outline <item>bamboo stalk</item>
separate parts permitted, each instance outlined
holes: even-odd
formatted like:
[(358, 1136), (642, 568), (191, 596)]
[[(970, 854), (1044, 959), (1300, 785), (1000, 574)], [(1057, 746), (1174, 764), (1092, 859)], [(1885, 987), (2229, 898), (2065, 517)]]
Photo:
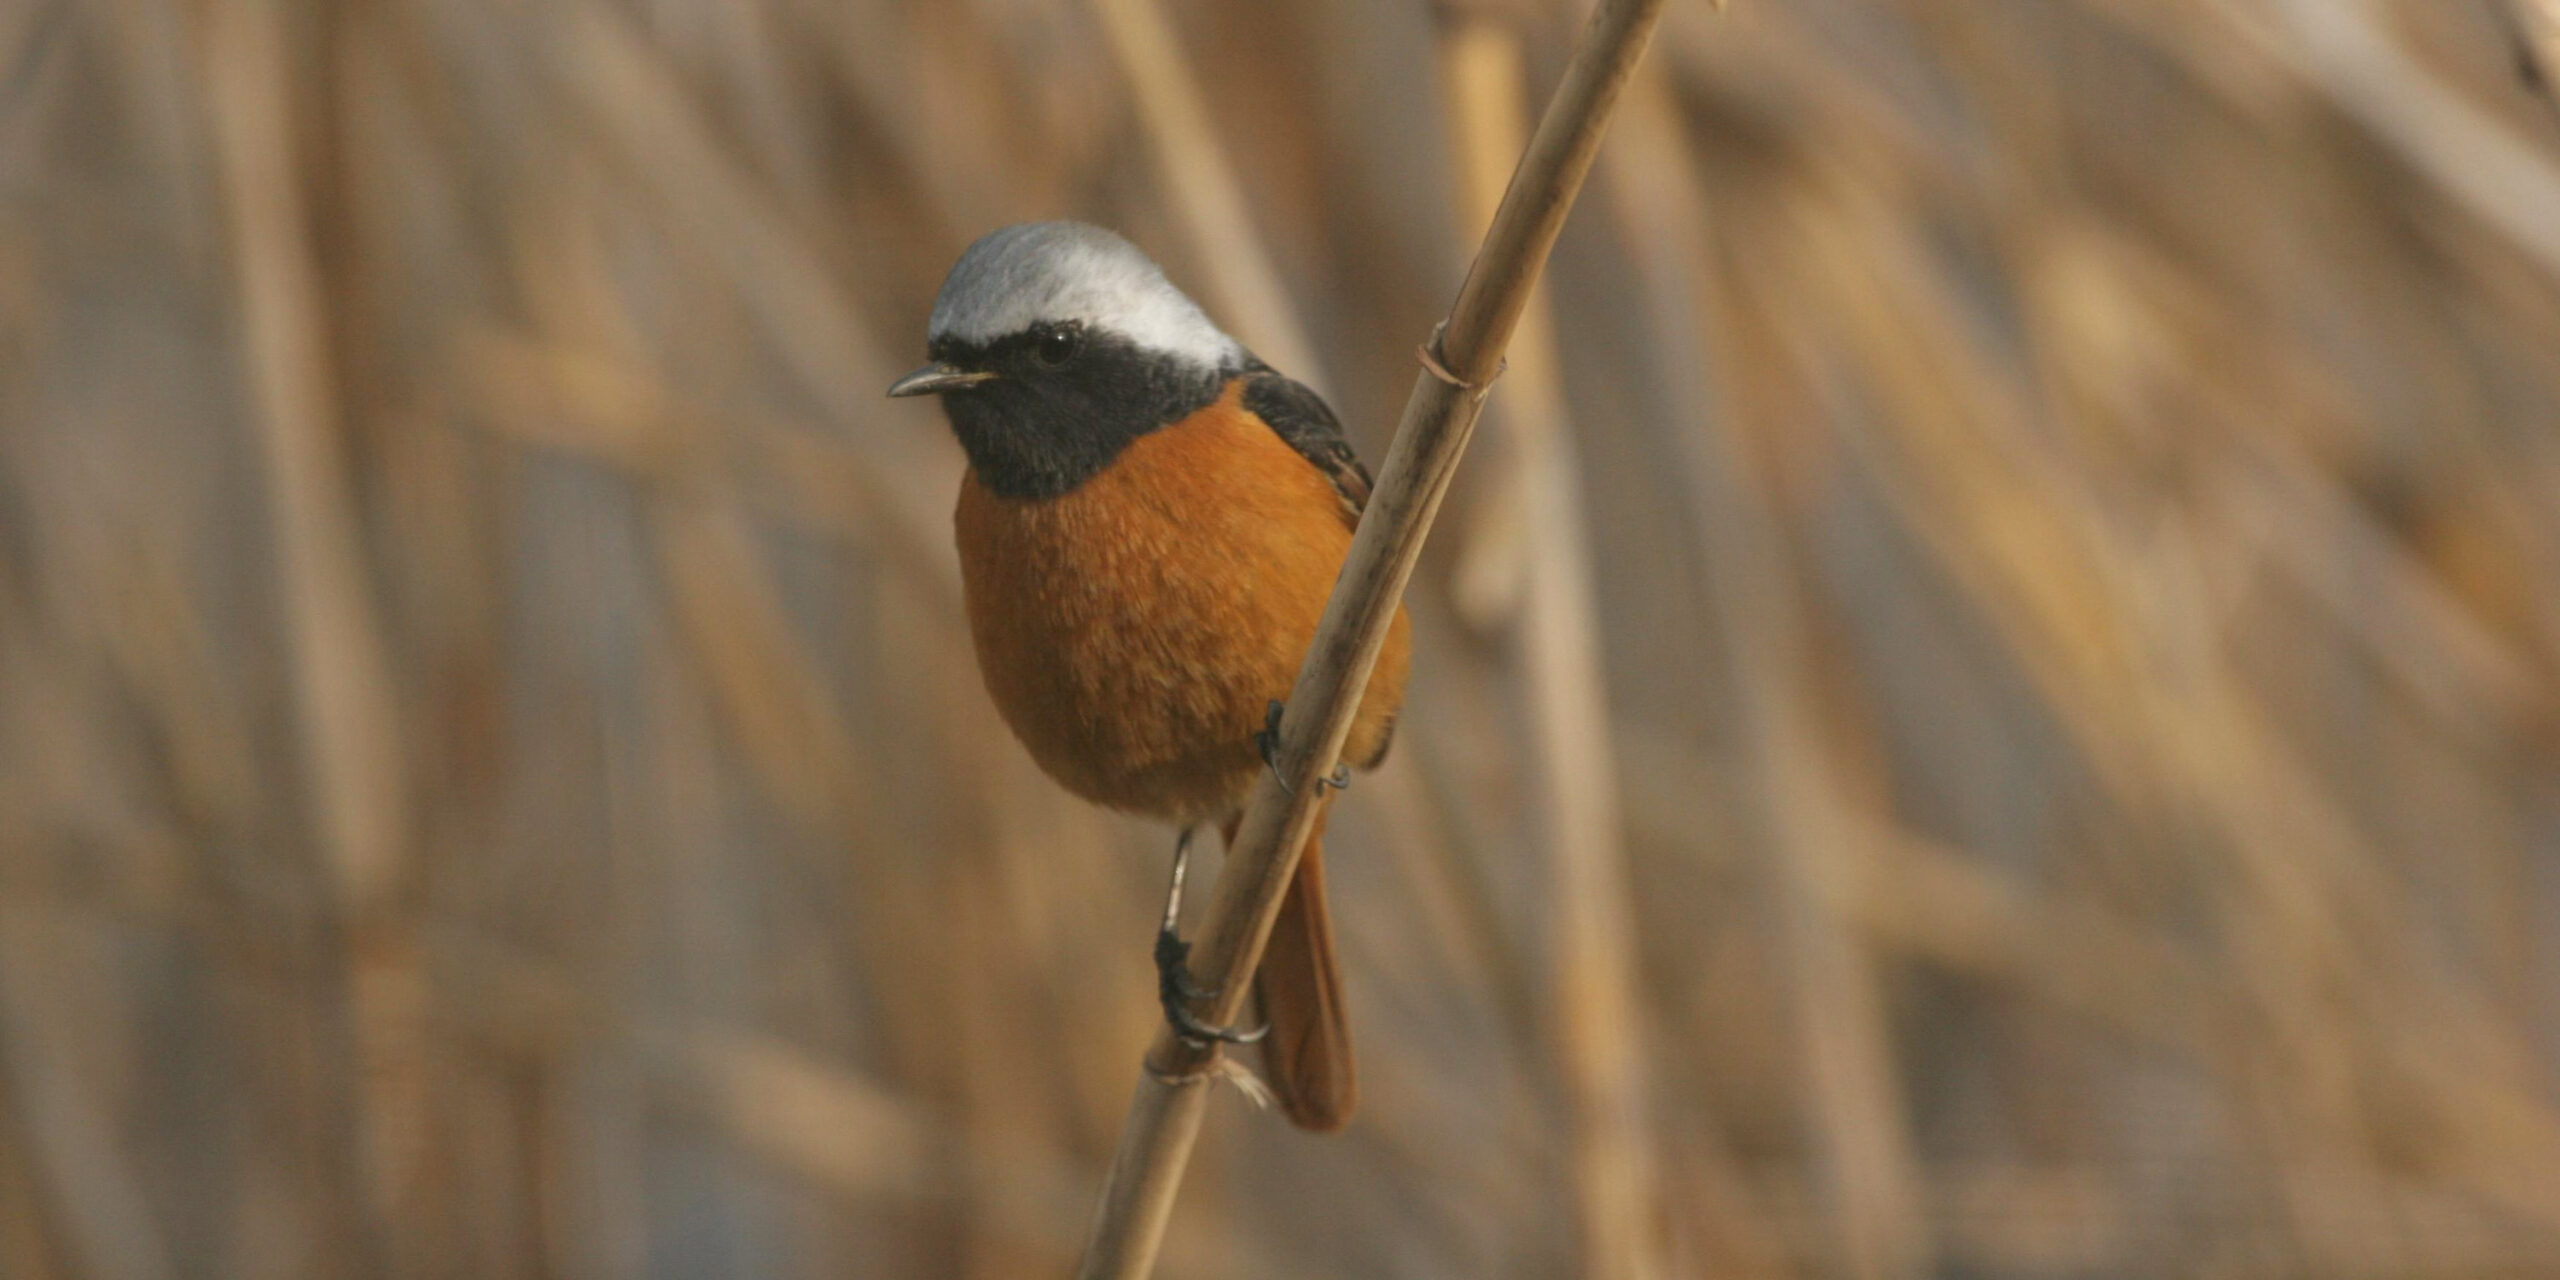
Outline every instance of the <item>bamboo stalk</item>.
[[(1241, 1017), (1255, 964), (1318, 809), (1319, 782), (1337, 758), (1396, 607), (1529, 296), (1599, 147), (1610, 113), (1645, 49), (1664, 0), (1611, 0), (1596, 7), (1448, 317), (1426, 353), (1438, 366), (1418, 375), (1346, 564), (1289, 698), (1273, 775), (1259, 780), (1194, 954), (1199, 977), (1221, 993), (1207, 1016), (1222, 1023)], [(1218, 1057), (1216, 1048), (1192, 1048), (1164, 1029), (1147, 1056), (1079, 1273), (1088, 1280), (1135, 1280), (1150, 1273), (1199, 1127)]]
[[(1570, 434), (1549, 303), (1540, 289), (1536, 308), (1523, 315), (1502, 426), (1512, 445), (1506, 486), (1484, 505), (1510, 508), (1508, 544), (1519, 584), (1509, 624), (1517, 638), (1522, 707), (1527, 728), (1524, 804), (1545, 862), (1544, 873), (1553, 904), (1547, 1013), (1566, 1114), (1580, 1276), (1651, 1277), (1664, 1271), (1652, 1223), (1657, 1198), (1635, 977), (1634, 932), (1617, 803), (1618, 790), (1583, 519), (1579, 460)], [(1524, 62), (1518, 25), (1473, 8), (1449, 10), (1443, 53), (1466, 233), (1473, 235), (1495, 217), (1507, 174), (1502, 166), (1526, 141)]]

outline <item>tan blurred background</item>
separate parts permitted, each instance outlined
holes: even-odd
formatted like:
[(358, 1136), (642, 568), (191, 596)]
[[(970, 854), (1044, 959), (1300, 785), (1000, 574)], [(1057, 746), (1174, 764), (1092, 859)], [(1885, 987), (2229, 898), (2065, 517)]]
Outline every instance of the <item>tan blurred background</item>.
[[(1166, 0), (0, 0), (0, 1278), (1065, 1275), (1155, 1014), (1146, 949), (1170, 833), (1086, 810), (1041, 777), (992, 716), (970, 658), (946, 524), (960, 460), (932, 406), (883, 400), (959, 247), (1006, 221), (1073, 215), (1126, 231), (1261, 354), (1327, 391), (1371, 461), (1573, 28), (1576, 5)], [(1348, 1135), (1310, 1140), (1231, 1097), (1215, 1110), (1162, 1269), (1168, 1277), (2555, 1277), (2560, 1258), (2560, 108), (2520, 71), (2560, 28), (2544, 0), (1741, 0), (1677, 0), (1568, 233), (1414, 589), (1418, 679), (1393, 764), (1348, 793), (1331, 843), (1367, 1104)]]

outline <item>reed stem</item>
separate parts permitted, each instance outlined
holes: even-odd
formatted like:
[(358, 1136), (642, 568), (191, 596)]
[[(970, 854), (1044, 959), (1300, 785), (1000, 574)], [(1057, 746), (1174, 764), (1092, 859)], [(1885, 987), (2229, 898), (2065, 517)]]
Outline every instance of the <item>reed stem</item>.
[[(1592, 163), (1615, 104), (1650, 39), (1664, 0), (1606, 0), (1597, 6), (1519, 166), (1451, 311), (1430, 344), (1349, 555), (1288, 701), (1274, 773), (1257, 783), (1192, 959), (1196, 975), (1221, 994), (1206, 1017), (1227, 1024), (1241, 1017), (1252, 974), (1322, 797), (1316, 782), (1337, 760), (1398, 602), (1544, 263)], [(1078, 1275), (1090, 1280), (1133, 1280), (1150, 1274), (1219, 1065), (1215, 1047), (1195, 1048), (1162, 1029), (1150, 1048)]]

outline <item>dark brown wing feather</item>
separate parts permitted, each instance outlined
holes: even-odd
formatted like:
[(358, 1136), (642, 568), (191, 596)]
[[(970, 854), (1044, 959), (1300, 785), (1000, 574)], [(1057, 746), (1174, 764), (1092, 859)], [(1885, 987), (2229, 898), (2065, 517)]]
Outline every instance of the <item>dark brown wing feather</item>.
[(1355, 525), (1372, 492), (1372, 478), (1354, 452), (1337, 418), (1319, 395), (1302, 384), (1265, 367), (1247, 373), (1243, 390), (1243, 405), (1272, 428), (1286, 442), (1328, 477), (1342, 502), (1346, 525)]
[[(1355, 528), (1373, 490), (1371, 475), (1355, 453), (1337, 418), (1320, 395), (1304, 385), (1256, 362), (1243, 377), (1241, 403), (1328, 478), (1340, 502), (1340, 512), (1346, 528)], [(1369, 756), (1352, 761), (1360, 768), (1373, 769), (1382, 761), (1393, 738), (1393, 717)]]

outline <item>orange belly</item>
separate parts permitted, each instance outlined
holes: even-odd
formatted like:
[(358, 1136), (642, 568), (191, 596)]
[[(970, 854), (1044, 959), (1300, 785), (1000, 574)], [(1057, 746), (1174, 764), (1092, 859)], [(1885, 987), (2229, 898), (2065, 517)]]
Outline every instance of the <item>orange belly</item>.
[[(955, 517), (967, 608), (982, 674), (1003, 717), (1043, 769), (1071, 791), (1103, 805), (1185, 822), (1221, 817), (1239, 807), (1261, 764), (1253, 744), (1271, 701), (1286, 698), (1352, 538), (1330, 482), (1266, 425), (1238, 407), (1234, 388), (1218, 402), (1132, 443), (1109, 467), (1061, 498), (1037, 501), (1008, 500), (965, 478)], [(1354, 724), (1344, 757), (1366, 765), (1381, 755), (1403, 692), (1409, 652), (1408, 621), (1400, 608)]]

